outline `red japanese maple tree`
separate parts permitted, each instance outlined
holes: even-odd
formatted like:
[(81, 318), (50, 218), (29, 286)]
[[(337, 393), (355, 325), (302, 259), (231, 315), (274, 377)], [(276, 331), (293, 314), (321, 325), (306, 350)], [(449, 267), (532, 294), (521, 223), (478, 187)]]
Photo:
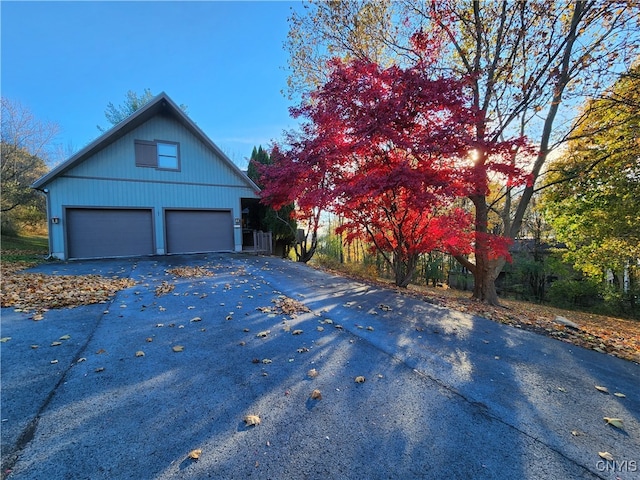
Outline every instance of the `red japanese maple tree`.
[[(277, 148), (272, 155), (273, 164), (262, 168), (263, 201), (275, 208), (295, 201), (302, 217), (319, 219), (318, 212), (324, 209), (345, 219), (339, 231), (346, 233), (346, 241), (363, 238), (379, 251), (393, 268), (396, 286), (407, 286), (414, 272), (420, 254), (435, 250), (461, 255), (472, 253), (476, 237), (472, 215), (461, 208), (461, 199), (477, 189), (487, 189), (487, 171), (491, 169), (518, 179), (519, 174), (508, 160), (514, 141), (481, 145), (473, 131), (479, 114), (471, 105), (467, 79), (431, 78), (424, 63), (405, 69), (395, 66), (384, 68), (370, 61), (356, 60), (347, 63), (334, 59), (331, 79), (299, 107), (291, 110), (294, 116), (308, 119), (297, 135), (289, 134), (286, 148)], [(505, 253), (505, 243), (496, 238), (482, 239), (488, 255)], [(476, 151), (488, 157), (481, 173), (471, 159)]]

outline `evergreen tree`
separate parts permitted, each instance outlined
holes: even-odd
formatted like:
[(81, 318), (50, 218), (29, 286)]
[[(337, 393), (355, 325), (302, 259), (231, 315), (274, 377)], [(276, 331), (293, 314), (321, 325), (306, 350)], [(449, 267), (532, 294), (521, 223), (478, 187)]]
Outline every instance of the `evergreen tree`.
[[(250, 222), (254, 225), (259, 225), (259, 228), (266, 231), (271, 231), (273, 235), (274, 244), (283, 244), (285, 256), (296, 239), (297, 223), (291, 216), (294, 209), (294, 204), (287, 205), (277, 210), (275, 210), (260, 203), (259, 208), (251, 214)], [(262, 189), (264, 185), (260, 177), (257, 165), (271, 165), (272, 161), (268, 152), (260, 146), (256, 148), (254, 145), (250, 159), (247, 174), (256, 185)]]

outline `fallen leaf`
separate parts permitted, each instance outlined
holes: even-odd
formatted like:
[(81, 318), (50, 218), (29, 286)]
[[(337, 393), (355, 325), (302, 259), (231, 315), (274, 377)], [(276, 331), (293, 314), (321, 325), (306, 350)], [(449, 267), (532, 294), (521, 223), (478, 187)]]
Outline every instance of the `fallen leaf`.
[(244, 417), (244, 421), (247, 426), (255, 426), (260, 425), (261, 421), (260, 417), (257, 415), (247, 415)]
[(562, 387), (558, 387), (558, 390), (561, 392), (565, 393), (567, 392), (566, 388)]
[(322, 395), (320, 390), (318, 389), (314, 389), (316, 390), (313, 390), (310, 396), (310, 398), (316, 400), (320, 400), (322, 399)]
[(169, 283), (165, 281), (163, 281), (160, 285), (155, 288), (155, 296), (160, 296), (171, 292), (175, 289), (175, 285)]
[(180, 345), (175, 345), (177, 346), (173, 346), (172, 349), (175, 352), (182, 352), (184, 350), (184, 346)]
[(202, 320), (201, 317), (195, 317), (191, 319), (190, 322), (200, 322)]
[(624, 428), (622, 419), (617, 418), (605, 417), (604, 418), (604, 419), (607, 423), (608, 424), (620, 429)]
[(144, 352), (142, 351), (137, 351), (135, 354), (136, 357), (141, 357), (145, 356)]
[(51, 345), (52, 346), (58, 346), (62, 345), (62, 342), (58, 341), (54, 341), (56, 342), (52, 342)]
[(260, 338), (264, 338), (268, 336), (270, 333), (270, 331), (268, 330), (264, 331), (262, 331), (256, 334), (256, 337)]
[(356, 377), (355, 378), (355, 383), (364, 383), (365, 381), (365, 377), (363, 376), (358, 376)]
[(320, 332), (324, 331), (324, 328), (321, 326), (317, 326), (316, 329), (319, 333)]
[(33, 344), (35, 345), (31, 345), (32, 350), (33, 349), (35, 349), (39, 348), (39, 345)]
[(599, 391), (603, 393), (609, 394), (609, 392), (607, 388), (602, 386), (597, 386), (596, 384), (595, 388)]
[(368, 326), (367, 325), (366, 330), (370, 331), (374, 331), (374, 328), (372, 326)]
[(598, 452), (599, 456), (604, 459), (610, 461), (614, 461), (614, 457), (608, 452)]
[(146, 340), (146, 342), (150, 343), (153, 342), (153, 338), (151, 337), (147, 337)]
[(9, 341), (13, 337), (2, 337), (1, 339), (0, 337), (0, 342), (3, 343), (5, 343)]
[(613, 395), (620, 398), (626, 398), (626, 395), (622, 393), (618, 392), (615, 392)]
[(71, 338), (70, 335), (66, 334), (68, 335), (64, 335), (59, 338), (59, 340), (69, 340)]
[(106, 350), (102, 349), (98, 349), (100, 350), (96, 351), (96, 354), (102, 354), (106, 353)]
[(262, 361), (263, 364), (271, 364), (272, 362), (272, 360), (268, 358), (264, 358)]
[(292, 335), (299, 335), (303, 333), (303, 330), (299, 329), (297, 329), (292, 332)]
[(103, 367), (99, 367), (95, 369), (95, 372), (98, 373), (103, 371), (106, 369)]
[(298, 348), (296, 351), (299, 353), (304, 353), (309, 352), (309, 349), (305, 347), (301, 347), (303, 348)]
[(77, 361), (77, 363), (85, 362), (87, 359), (84, 357), (80, 358)]
[(307, 376), (310, 378), (314, 378), (318, 376), (318, 371), (314, 368), (312, 369), (311, 369), (307, 372)]
[(57, 364), (58, 362), (58, 360), (53, 360), (49, 363), (53, 364)]
[(189, 451), (188, 457), (194, 460), (198, 460), (199, 459), (201, 454), (202, 454), (202, 450), (200, 449), (195, 449), (190, 452)]

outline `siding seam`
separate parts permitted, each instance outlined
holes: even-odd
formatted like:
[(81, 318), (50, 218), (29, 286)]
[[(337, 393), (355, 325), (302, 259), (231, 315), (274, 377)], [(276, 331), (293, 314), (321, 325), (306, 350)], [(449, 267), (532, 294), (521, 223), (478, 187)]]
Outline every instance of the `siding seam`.
[(188, 182), (171, 181), (161, 180), (130, 179), (124, 178), (97, 177), (69, 175), (62, 175), (58, 178), (80, 179), (87, 180), (115, 181), (120, 182), (141, 183), (160, 184), (181, 185), (202, 186), (219, 187), (243, 189), (249, 189), (250, 187), (243, 185), (215, 184), (208, 183)]

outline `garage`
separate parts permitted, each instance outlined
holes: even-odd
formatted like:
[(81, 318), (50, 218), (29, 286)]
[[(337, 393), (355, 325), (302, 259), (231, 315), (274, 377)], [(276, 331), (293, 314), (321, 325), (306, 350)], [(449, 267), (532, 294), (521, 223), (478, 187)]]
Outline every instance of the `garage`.
[(67, 208), (65, 217), (68, 251), (68, 258), (85, 258), (118, 257), (146, 255), (154, 254), (153, 227), (152, 209), (113, 209)]
[(166, 247), (168, 253), (193, 253), (234, 250), (233, 224), (231, 211), (225, 210), (175, 210), (165, 210)]

